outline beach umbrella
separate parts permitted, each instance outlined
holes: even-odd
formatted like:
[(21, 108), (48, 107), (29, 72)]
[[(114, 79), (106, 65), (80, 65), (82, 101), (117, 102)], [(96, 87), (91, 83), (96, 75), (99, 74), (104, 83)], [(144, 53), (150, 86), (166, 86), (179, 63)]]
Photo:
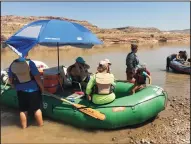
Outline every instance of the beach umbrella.
[(51, 46), (57, 47), (58, 61), (58, 71), (59, 69), (59, 46), (64, 46), (69, 45), (81, 48), (90, 48), (94, 45), (102, 44), (102, 42), (89, 30), (83, 26), (77, 23), (71, 22), (64, 20), (50, 19), (52, 20), (38, 20), (26, 25), (23, 27), (6, 41), (6, 44), (16, 53), (20, 56), (23, 57), (37, 44), (48, 46), (53, 47)]

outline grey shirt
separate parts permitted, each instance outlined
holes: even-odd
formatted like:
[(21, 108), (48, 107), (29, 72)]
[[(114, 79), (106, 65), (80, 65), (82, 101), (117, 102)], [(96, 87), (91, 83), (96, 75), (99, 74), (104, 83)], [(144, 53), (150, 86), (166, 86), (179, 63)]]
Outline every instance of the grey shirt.
[(139, 61), (137, 55), (133, 52), (132, 52), (128, 54), (126, 58), (126, 63), (127, 69), (134, 70), (139, 63)]

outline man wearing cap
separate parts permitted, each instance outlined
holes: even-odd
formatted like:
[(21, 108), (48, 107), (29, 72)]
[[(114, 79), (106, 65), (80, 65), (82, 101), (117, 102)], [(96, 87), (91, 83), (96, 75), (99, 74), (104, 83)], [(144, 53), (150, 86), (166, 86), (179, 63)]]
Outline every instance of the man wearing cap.
[(43, 124), (42, 113), (40, 107), (41, 109), (41, 92), (44, 92), (44, 88), (42, 82), (40, 78), (40, 74), (34, 62), (29, 59), (26, 59), (26, 58), (28, 54), (23, 58), (21, 57), (13, 61), (10, 66), (8, 71), (9, 79), (11, 86), (16, 89), (18, 98), (18, 101), (20, 113), (20, 121), (23, 129), (27, 127), (27, 115), (29, 111), (35, 112), (34, 113), (35, 117), (39, 126), (42, 126)]
[(131, 44), (131, 52), (127, 55), (126, 60), (126, 66), (127, 66), (126, 70), (127, 80), (132, 80), (135, 73), (137, 67), (139, 63), (139, 62), (138, 58), (136, 54), (138, 50), (138, 46), (135, 44)]
[(72, 81), (76, 81), (80, 83), (83, 82), (88, 82), (89, 80), (89, 75), (88, 70), (90, 67), (90, 66), (86, 64), (85, 60), (81, 57), (78, 57), (76, 60), (75, 64), (72, 65), (68, 67), (67, 71), (68, 75), (72, 78)]

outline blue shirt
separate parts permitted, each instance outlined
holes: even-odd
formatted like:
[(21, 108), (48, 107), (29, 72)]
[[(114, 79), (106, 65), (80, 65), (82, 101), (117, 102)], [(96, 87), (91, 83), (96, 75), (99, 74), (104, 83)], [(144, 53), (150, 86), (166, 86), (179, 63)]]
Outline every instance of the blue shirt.
[[(15, 87), (17, 91), (21, 91), (30, 92), (38, 91), (39, 89), (39, 88), (35, 80), (31, 80), (31, 81), (26, 83), (20, 84), (16, 84)], [(30, 71), (33, 77), (34, 76), (39, 75), (39, 72), (34, 62), (30, 60), (29, 59), (29, 63)], [(12, 62), (9, 68), (8, 73), (9, 77), (11, 77), (12, 79), (13, 75), (11, 68)], [(22, 58), (20, 58), (16, 60), (22, 61), (24, 61), (27, 59)]]

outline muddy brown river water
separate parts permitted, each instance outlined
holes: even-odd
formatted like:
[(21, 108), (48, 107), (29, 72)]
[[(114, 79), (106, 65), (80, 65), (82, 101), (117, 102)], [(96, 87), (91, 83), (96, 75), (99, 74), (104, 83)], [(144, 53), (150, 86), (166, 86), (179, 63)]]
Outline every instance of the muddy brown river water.
[[(141, 62), (146, 64), (152, 75), (152, 84), (163, 87), (169, 93), (169, 101), (166, 110), (160, 113), (158, 117), (155, 120), (136, 127), (130, 127), (111, 131), (101, 130), (87, 130), (79, 129), (69, 125), (46, 118), (44, 121), (44, 126), (40, 128), (36, 126), (35, 122), (30, 122), (30, 126), (24, 130), (19, 127), (19, 118), (18, 111), (13, 109), (9, 108), (3, 106), (1, 110), (1, 142), (4, 143), (190, 143), (190, 75), (179, 74), (165, 71), (166, 57), (172, 53), (178, 53), (179, 50), (186, 50), (190, 56), (190, 45), (157, 45), (149, 46), (140, 46), (137, 54)], [(60, 54), (60, 64), (67, 66), (74, 63), (75, 58), (78, 56), (82, 56), (91, 67), (90, 71), (94, 72), (98, 63), (101, 59), (108, 58), (112, 63), (111, 70), (117, 79), (125, 79), (125, 58), (130, 49), (122, 45), (115, 45), (110, 47), (86, 50), (82, 50), (77, 48), (73, 49), (65, 50), (61, 47)], [(30, 51), (29, 55), (30, 59), (42, 61), (51, 67), (57, 65), (57, 54), (56, 49), (48, 48), (38, 48), (38, 47)], [(8, 67), (13, 60), (18, 56), (7, 48), (8, 49), (6, 49), (1, 51), (1, 69)]]

